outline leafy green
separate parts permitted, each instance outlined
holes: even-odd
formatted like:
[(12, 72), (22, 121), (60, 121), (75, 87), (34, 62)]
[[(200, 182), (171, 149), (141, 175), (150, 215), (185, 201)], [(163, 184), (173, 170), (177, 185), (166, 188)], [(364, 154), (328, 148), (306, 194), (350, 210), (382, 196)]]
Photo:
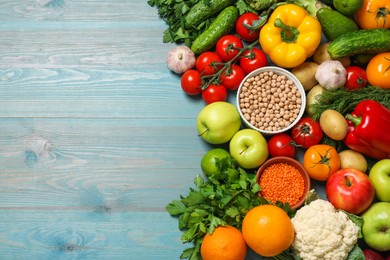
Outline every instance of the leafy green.
[(242, 221), (246, 213), (252, 208), (261, 204), (269, 203), (257, 195), (260, 190), (260, 186), (256, 181), (256, 177), (255, 173), (249, 173), (238, 165), (230, 156), (221, 160), (217, 161), (216, 165), (219, 169), (219, 173), (207, 178), (197, 175), (194, 180), (195, 187), (189, 188), (189, 193), (185, 196), (180, 196), (180, 200), (174, 200), (166, 205), (166, 209), (170, 215), (178, 217), (178, 226), (183, 232), (181, 239), (183, 243), (195, 242), (195, 246), (184, 250), (181, 257), (183, 259), (199, 259), (199, 246), (206, 233), (212, 233), (216, 227), (223, 225), (230, 225), (241, 229)]
[[(216, 15), (205, 20), (201, 23), (195, 28), (187, 29), (184, 28), (184, 17), (197, 2), (204, 1), (207, 3), (208, 0), (149, 0), (148, 3), (151, 7), (156, 7), (159, 17), (169, 26), (163, 33), (163, 43), (184, 43), (185, 45), (190, 47), (193, 41), (205, 30), (209, 27), (213, 20), (217, 17), (218, 13)], [(237, 0), (235, 5), (238, 9), (240, 14), (249, 11), (256, 12), (243, 0)]]
[(353, 249), (349, 252), (347, 260), (364, 260), (366, 259), (364, 254), (362, 250), (358, 245), (359, 244), (356, 244)]

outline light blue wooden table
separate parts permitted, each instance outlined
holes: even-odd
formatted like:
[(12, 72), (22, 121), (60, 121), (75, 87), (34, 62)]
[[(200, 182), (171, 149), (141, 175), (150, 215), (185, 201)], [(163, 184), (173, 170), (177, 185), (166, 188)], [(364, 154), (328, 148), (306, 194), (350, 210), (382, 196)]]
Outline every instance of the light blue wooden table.
[(208, 147), (197, 138), (194, 120), (203, 102), (185, 97), (180, 88), (180, 79), (166, 68), (165, 57), (173, 45), (162, 43), (162, 33), (166, 26), (158, 17), (156, 9), (139, 0), (0, 0), (0, 259), (27, 259), (31, 260), (58, 259), (177, 259), (185, 246), (181, 244), (177, 221), (165, 211), (165, 205), (187, 191), (195, 175), (199, 173), (199, 160)]
[(177, 222), (165, 210), (165, 205), (182, 194), (187, 194), (195, 176), (200, 173), (200, 159), (210, 147), (197, 136), (195, 119), (204, 102), (187, 96), (180, 90), (180, 78), (167, 69), (165, 61), (167, 53), (175, 45), (162, 43), (162, 34), (167, 25), (157, 16), (157, 9), (150, 7), (146, 1), (132, 0), (0, 0), (0, 256), (1, 260), (16, 259), (43, 260), (76, 259), (178, 259), (183, 249), (188, 246), (181, 243)]

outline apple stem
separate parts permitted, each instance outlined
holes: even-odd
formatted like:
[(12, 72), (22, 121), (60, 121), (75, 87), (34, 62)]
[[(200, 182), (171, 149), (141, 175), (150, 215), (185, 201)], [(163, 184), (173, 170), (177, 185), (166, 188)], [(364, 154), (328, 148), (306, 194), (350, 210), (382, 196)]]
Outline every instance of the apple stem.
[(348, 176), (344, 176), (346, 183), (347, 186), (350, 187), (352, 186), (352, 183), (349, 177)]
[(246, 151), (248, 147), (247, 145), (245, 148), (246, 149), (243, 149), (240, 153), (240, 155)]
[(199, 137), (206, 133), (209, 129), (207, 128), (205, 131), (197, 135), (199, 136)]

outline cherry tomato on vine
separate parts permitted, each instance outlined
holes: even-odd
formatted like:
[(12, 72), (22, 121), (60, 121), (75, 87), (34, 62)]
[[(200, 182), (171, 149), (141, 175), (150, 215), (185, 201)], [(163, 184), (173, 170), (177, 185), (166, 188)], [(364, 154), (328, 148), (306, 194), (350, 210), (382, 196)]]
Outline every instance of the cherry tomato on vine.
[(182, 74), (181, 79), (181, 87), (184, 92), (188, 95), (197, 95), (201, 93), (201, 85), (202, 87), (201, 77), (199, 71), (190, 69), (192, 70), (188, 70)]
[(202, 99), (208, 104), (215, 102), (222, 101), (226, 101), (228, 96), (228, 92), (225, 86), (221, 85), (220, 85), (211, 84), (207, 86), (207, 88), (202, 91)]
[(236, 29), (237, 34), (245, 41), (251, 42), (257, 40), (259, 37), (259, 32), (260, 28), (254, 29), (250, 28), (253, 24), (254, 21), (259, 20), (259, 16), (257, 14), (250, 12), (248, 12), (243, 14), (237, 19), (235, 27)]
[(366, 70), (368, 82), (372, 85), (380, 87), (386, 89), (390, 89), (390, 52), (386, 52), (375, 55), (372, 59), (371, 59), (367, 65)]
[(239, 61), (239, 64), (246, 74), (248, 74), (256, 69), (263, 67), (268, 65), (268, 60), (266, 55), (261, 49), (254, 47), (249, 50), (245, 51)]
[(390, 28), (390, 1), (386, 0), (363, 0), (361, 7), (355, 12), (354, 17), (356, 21), (361, 29)]
[(368, 84), (366, 72), (364, 69), (358, 66), (350, 66), (346, 68), (347, 75), (347, 79), (345, 84), (345, 88), (349, 90), (351, 90), (363, 88)]
[(203, 75), (210, 75), (215, 73), (219, 71), (222, 67), (222, 60), (220, 56), (214, 52), (208, 51), (199, 55), (196, 61), (195, 65), (197, 70)]
[(223, 85), (229, 90), (237, 90), (242, 81), (245, 77), (246, 75), (244, 71), (239, 65), (235, 64), (234, 64), (227, 68), (226, 70), (222, 72), (220, 78), (222, 86)]
[(296, 156), (297, 147), (291, 136), (285, 133), (274, 134), (269, 140), (268, 143), (268, 147), (269, 153), (271, 157), (281, 156), (285, 156), (293, 158)]
[(298, 145), (304, 148), (308, 148), (319, 143), (321, 140), (323, 136), (323, 132), (322, 130), (319, 122), (309, 117), (303, 117), (292, 127), (291, 131), (291, 135), (294, 142)]
[(237, 36), (229, 34), (229, 35), (222, 36), (217, 42), (216, 45), (216, 51), (219, 56), (225, 62), (227, 62), (231, 60), (236, 57), (239, 52), (242, 47), (243, 49), (243, 44), (242, 42)]
[(318, 144), (310, 147), (305, 151), (303, 159), (303, 165), (306, 170), (311, 178), (318, 181), (326, 181), (330, 175), (340, 169), (341, 164), (339, 155), (335, 148), (332, 146), (324, 144)]

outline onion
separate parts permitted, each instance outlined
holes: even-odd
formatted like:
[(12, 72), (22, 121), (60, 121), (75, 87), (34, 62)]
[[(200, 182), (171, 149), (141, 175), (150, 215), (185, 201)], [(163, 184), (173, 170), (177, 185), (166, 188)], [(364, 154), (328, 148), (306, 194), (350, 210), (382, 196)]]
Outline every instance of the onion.
[(188, 70), (193, 68), (195, 65), (195, 61), (196, 61), (194, 52), (188, 47), (186, 46), (177, 46), (170, 51), (168, 52), (168, 56), (166, 60), (169, 71), (170, 70), (178, 74), (181, 74)]

